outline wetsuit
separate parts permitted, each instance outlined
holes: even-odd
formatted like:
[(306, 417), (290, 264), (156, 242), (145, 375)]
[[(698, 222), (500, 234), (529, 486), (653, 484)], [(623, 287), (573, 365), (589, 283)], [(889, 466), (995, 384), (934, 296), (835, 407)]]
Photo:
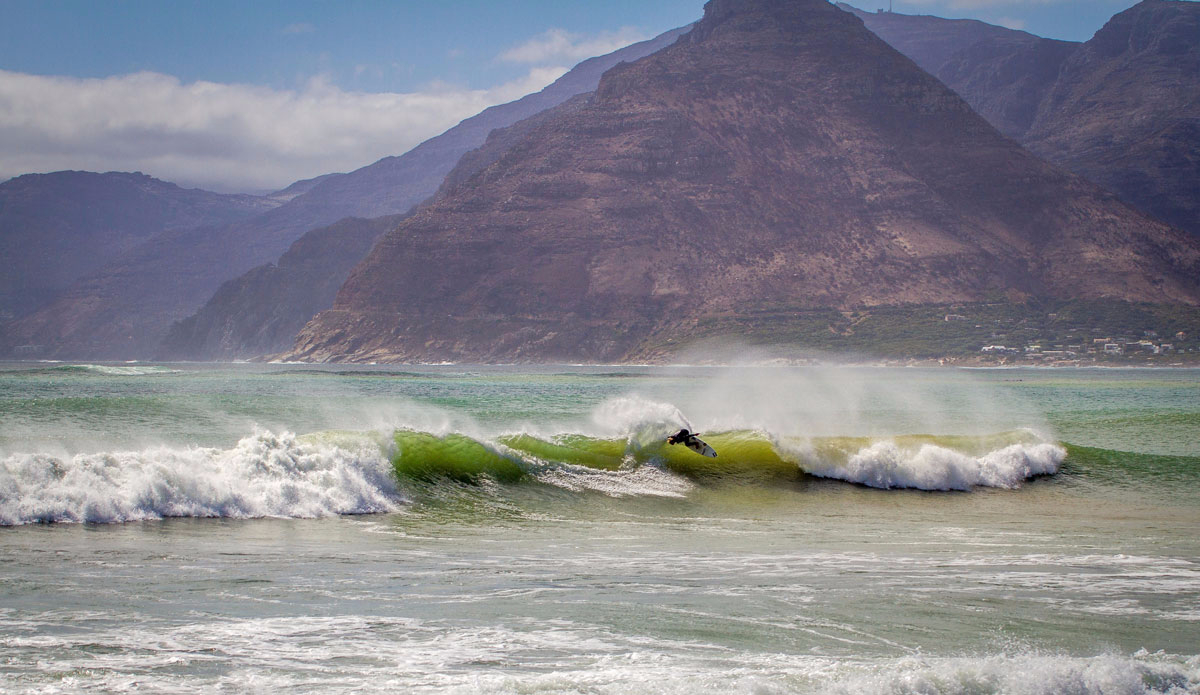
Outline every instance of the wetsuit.
[(690, 442), (693, 436), (687, 429), (681, 429), (680, 431), (668, 437), (667, 442), (672, 445), (679, 443), (686, 444)]

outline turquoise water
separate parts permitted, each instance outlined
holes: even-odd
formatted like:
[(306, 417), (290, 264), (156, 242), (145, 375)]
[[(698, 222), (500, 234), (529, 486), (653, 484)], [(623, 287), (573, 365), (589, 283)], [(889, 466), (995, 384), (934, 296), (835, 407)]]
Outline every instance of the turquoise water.
[[(940, 693), (1200, 693), (1200, 451), (1200, 370), (957, 370), (881, 368), (319, 367), (292, 365), (80, 365), (24, 363), (0, 366), (0, 686), (3, 692)], [(686, 424), (721, 454), (713, 461), (662, 443), (667, 433)]]

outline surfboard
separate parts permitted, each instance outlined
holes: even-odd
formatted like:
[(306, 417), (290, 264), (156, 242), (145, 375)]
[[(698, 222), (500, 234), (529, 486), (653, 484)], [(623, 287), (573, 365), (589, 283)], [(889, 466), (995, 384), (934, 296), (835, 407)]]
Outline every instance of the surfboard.
[(693, 435), (685, 444), (690, 449), (701, 455), (713, 458), (717, 457), (716, 451), (706, 443)]

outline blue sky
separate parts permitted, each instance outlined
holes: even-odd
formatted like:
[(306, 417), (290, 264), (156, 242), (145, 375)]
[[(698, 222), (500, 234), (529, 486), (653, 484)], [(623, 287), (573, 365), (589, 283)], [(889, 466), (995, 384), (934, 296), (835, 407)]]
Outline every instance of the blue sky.
[[(692, 22), (703, 14), (703, 0), (492, 0), (449, 0), (439, 3), (403, 0), (0, 0), (0, 180), (23, 173), (69, 169), (141, 171), (175, 182), (218, 190), (267, 190), (322, 173), (350, 170), (404, 151), (486, 107), (540, 89), (578, 61)], [(1086, 41), (1110, 16), (1135, 4), (1135, 0), (892, 0), (895, 12), (974, 18), (1055, 38)], [(888, 0), (850, 0), (867, 11), (887, 6)]]

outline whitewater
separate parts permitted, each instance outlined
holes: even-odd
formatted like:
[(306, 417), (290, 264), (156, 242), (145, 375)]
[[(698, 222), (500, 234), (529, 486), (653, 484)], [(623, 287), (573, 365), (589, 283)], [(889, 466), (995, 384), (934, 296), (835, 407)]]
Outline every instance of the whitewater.
[[(0, 365), (0, 600), (0, 690), (7, 692), (335, 692), (1200, 693), (1200, 506), (1192, 492), (1200, 477), (1200, 374), (1195, 370), (962, 370), (814, 367), (334, 367), (293, 365), (17, 364)], [(720, 454), (712, 460), (664, 442), (681, 425), (698, 431)]]

